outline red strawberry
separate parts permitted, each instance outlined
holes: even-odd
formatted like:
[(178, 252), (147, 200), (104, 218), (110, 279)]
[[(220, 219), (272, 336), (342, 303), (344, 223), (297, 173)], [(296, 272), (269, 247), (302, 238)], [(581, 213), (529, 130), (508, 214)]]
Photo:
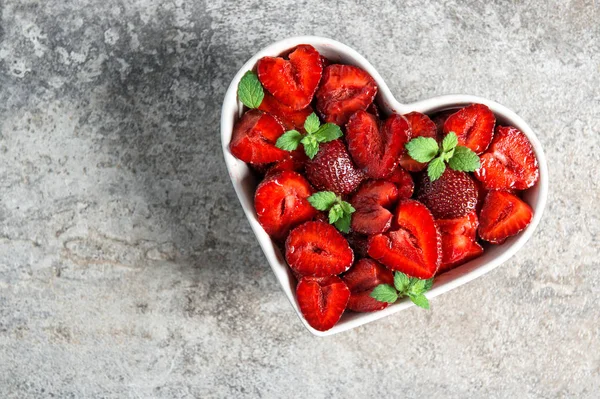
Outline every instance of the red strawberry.
[(258, 186), (255, 193), (254, 203), (259, 222), (268, 234), (275, 240), (282, 240), (292, 228), (315, 217), (318, 211), (310, 205), (307, 199), (314, 192), (306, 179), (298, 173), (290, 171), (280, 171), (268, 175)]
[(475, 242), (478, 220), (475, 210), (469, 214), (463, 217), (454, 219), (437, 219), (436, 223), (441, 234), (442, 244), (442, 262), (437, 274), (447, 271), (476, 257), (483, 253), (483, 249), (479, 244)]
[(392, 173), (398, 162), (400, 155), (405, 152), (404, 146), (410, 139), (411, 131), (407, 121), (402, 115), (392, 114), (385, 122), (381, 122), (373, 115), (359, 110), (351, 116), (346, 126), (346, 139), (348, 143), (348, 149), (357, 166), (363, 170), (367, 176), (377, 179), (384, 178)]
[(350, 246), (353, 250), (356, 257), (364, 258), (368, 256), (367, 252), (368, 242), (368, 236), (359, 233), (351, 232), (346, 237)]
[(366, 110), (368, 113), (373, 115), (377, 117), (378, 118), (380, 118), (381, 112), (379, 108), (375, 102), (371, 103)]
[(528, 226), (531, 221), (533, 214), (531, 207), (526, 203), (516, 196), (506, 191), (490, 191), (486, 197), (484, 204), (480, 213), (480, 225), (478, 231), (479, 235), (482, 239), (495, 244), (499, 244), (503, 243), (505, 239), (518, 233)]
[(353, 192), (360, 184), (364, 178), (364, 174), (355, 166), (342, 141), (338, 139), (327, 143), (321, 143), (318, 151), (315, 157), (307, 162), (305, 167), (308, 180), (319, 190), (327, 190), (332, 191), (339, 195), (344, 195)]
[(537, 160), (530, 143), (526, 136), (516, 128), (510, 127), (498, 126), (493, 140), (491, 145), (488, 149), (481, 157), (481, 168), (477, 170), (475, 174), (477, 179), (481, 181), (486, 189), (512, 189), (523, 190), (533, 186), (537, 181), (539, 177), (539, 170)]
[(264, 97), (258, 109), (269, 113), (277, 118), (281, 123), (286, 131), (289, 130), (296, 129), (302, 131), (306, 118), (313, 112), (312, 108), (308, 106), (299, 110), (295, 110), (279, 101), (273, 96), (267, 92), (265, 92)]
[(291, 268), (302, 275), (306, 275), (322, 277), (340, 274), (345, 271), (352, 265), (354, 258), (353, 252), (346, 240), (336, 228), (327, 223), (316, 221), (313, 221), (302, 224), (291, 231), (286, 241), (286, 249), (285, 253), (287, 262)]
[(392, 227), (388, 232), (372, 236), (369, 241), (368, 255), (393, 270), (400, 271), (410, 276), (426, 279), (434, 276), (440, 264), (442, 255), (441, 248), (441, 237), (431, 213), (424, 205), (417, 201), (409, 199), (400, 201), (395, 213)]
[(296, 294), (299, 307), (308, 324), (317, 330), (324, 331), (331, 329), (338, 322), (346, 308), (350, 295), (350, 291), (344, 282), (338, 276), (331, 276), (322, 278), (310, 277), (303, 277), (299, 282), (296, 289)]
[(479, 223), (476, 212), (474, 211), (460, 218), (448, 219), (437, 219), (436, 222), (441, 234), (452, 235), (462, 235), (467, 237), (472, 240), (475, 240), (477, 230)]
[(462, 217), (474, 210), (477, 203), (477, 189), (474, 182), (467, 173), (453, 170), (447, 167), (439, 179), (431, 181), (426, 173), (422, 174), (422, 179), (420, 183), (416, 199), (420, 201), (428, 207), (436, 218), (443, 219), (448, 219)]
[(373, 101), (377, 93), (377, 85), (371, 76), (365, 71), (357, 67), (349, 65), (333, 64), (324, 69), (322, 81), (316, 93), (317, 103), (316, 107), (321, 114), (325, 122), (330, 122), (341, 126), (345, 124), (353, 113), (359, 110), (366, 110)]
[(444, 134), (443, 128), (444, 124), (448, 117), (455, 113), (459, 109), (447, 109), (449, 110), (440, 111), (430, 115), (430, 119), (433, 121), (436, 126), (437, 138), (438, 142), (442, 141)]
[[(408, 122), (412, 133), (410, 138), (421, 137), (428, 137), (437, 139), (437, 129), (435, 124), (428, 116), (418, 112), (412, 112), (404, 115)], [(406, 152), (401, 155), (399, 163), (403, 168), (411, 172), (415, 172), (423, 170), (428, 164), (418, 162), (413, 159)]]
[(376, 234), (385, 232), (390, 228), (391, 222), (393, 216), (389, 209), (398, 201), (398, 190), (395, 184), (384, 180), (370, 180), (361, 185), (350, 201), (356, 211), (352, 214), (351, 225), (352, 230), (364, 234)]
[(399, 166), (392, 172), (393, 173), (384, 180), (392, 182), (397, 186), (398, 190), (398, 194), (399, 198), (409, 198), (413, 195), (414, 189), (414, 182), (410, 174), (405, 170)]
[(387, 307), (389, 303), (377, 301), (370, 296), (371, 291), (378, 285), (383, 284), (388, 284), (393, 285), (394, 279), (392, 272), (379, 263), (371, 259), (361, 259), (341, 277), (344, 282), (345, 282), (351, 293), (347, 308), (357, 312), (371, 312), (381, 310)]
[(269, 163), (279, 161), (285, 158), (287, 151), (280, 149), (275, 146), (275, 142), (284, 132), (282, 125), (272, 116), (261, 111), (257, 110), (250, 110), (244, 114), (240, 120), (234, 126), (232, 138), (230, 144), (230, 150), (233, 155), (244, 162), (258, 164)]
[(444, 124), (444, 133), (445, 135), (452, 131), (455, 132), (458, 138), (458, 144), (468, 147), (477, 154), (483, 153), (491, 142), (494, 130), (495, 117), (492, 111), (486, 106), (482, 104), (473, 104), (463, 108), (449, 117)]
[(289, 54), (287, 61), (281, 57), (264, 57), (259, 60), (257, 64), (257, 69), (258, 77), (264, 88), (268, 91), (280, 102), (290, 107), (295, 110), (300, 110), (307, 107), (310, 103), (316, 90), (322, 75), (323, 69), (321, 56), (314, 47), (307, 45), (298, 45), (294, 51)]
[(282, 160), (274, 164), (268, 169), (268, 173), (272, 173), (285, 170), (289, 170), (299, 172), (303, 171), (305, 164), (308, 159), (303, 148), (299, 148), (299, 149), (289, 152), (287, 156)]

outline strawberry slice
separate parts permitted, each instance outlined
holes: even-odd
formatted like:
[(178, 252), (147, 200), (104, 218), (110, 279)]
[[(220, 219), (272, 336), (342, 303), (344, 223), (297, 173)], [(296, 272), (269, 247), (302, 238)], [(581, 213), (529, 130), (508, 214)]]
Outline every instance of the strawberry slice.
[(255, 164), (261, 164), (279, 161), (286, 157), (287, 151), (280, 149), (275, 146), (276, 140), (285, 132), (282, 126), (274, 117), (259, 110), (250, 110), (244, 114), (240, 120), (234, 126), (232, 138), (230, 144), (230, 150), (233, 155), (244, 162)]
[(362, 171), (356, 167), (349, 154), (343, 142), (340, 139), (329, 142), (320, 144), (319, 150), (314, 158), (307, 161), (305, 168), (308, 180), (318, 189), (332, 191), (339, 195), (343, 195), (348, 194), (356, 190), (356, 189), (364, 179), (364, 175)]
[(442, 255), (441, 248), (441, 237), (431, 213), (424, 205), (417, 201), (409, 199), (400, 201), (395, 213), (392, 227), (388, 232), (372, 236), (369, 241), (368, 252), (369, 256), (393, 270), (400, 271), (410, 276), (426, 279), (434, 276), (440, 264)]
[(345, 271), (352, 265), (354, 258), (353, 252), (346, 240), (338, 230), (330, 224), (318, 221), (310, 221), (299, 226), (291, 231), (286, 241), (286, 259), (290, 267), (298, 273), (305, 276), (311, 276), (322, 277), (340, 274)]
[(438, 180), (431, 181), (427, 174), (423, 173), (416, 199), (420, 201), (428, 207), (436, 218), (445, 219), (463, 217), (476, 208), (478, 191), (471, 177), (466, 173), (447, 168)]
[(291, 171), (281, 171), (269, 174), (258, 186), (255, 193), (254, 203), (259, 222), (266, 232), (275, 240), (283, 240), (290, 230), (300, 224), (313, 218), (317, 214), (317, 210), (310, 205), (307, 198), (314, 193), (309, 183), (302, 175)]
[(413, 195), (414, 189), (414, 182), (410, 174), (405, 170), (399, 166), (392, 172), (393, 173), (384, 180), (392, 182), (397, 185), (398, 191), (398, 198), (409, 198)]
[(523, 190), (533, 186), (537, 181), (539, 177), (539, 169), (536, 156), (533, 151), (531, 144), (525, 135), (517, 129), (513, 127), (498, 126), (492, 143), (488, 149), (481, 157), (481, 168), (476, 171), (475, 175), (477, 179), (481, 181), (486, 189), (504, 189), (508, 190), (512, 189)]
[(355, 111), (366, 110), (373, 101), (377, 93), (377, 85), (371, 76), (365, 71), (357, 67), (349, 65), (333, 64), (325, 68), (322, 81), (316, 93), (317, 102), (316, 107), (325, 121), (339, 125), (344, 125)]
[(371, 259), (361, 259), (341, 277), (346, 284), (350, 291), (350, 298), (347, 305), (348, 309), (358, 312), (371, 312), (381, 310), (387, 307), (389, 304), (385, 302), (381, 302), (376, 300), (370, 296), (371, 291), (378, 285), (383, 284), (388, 284), (393, 285), (394, 279), (392, 272), (379, 263)]
[(354, 232), (350, 232), (346, 237), (350, 246), (351, 246), (356, 257), (364, 258), (368, 256), (367, 252), (368, 246), (368, 242), (369, 236), (361, 234)]
[(294, 51), (290, 53), (287, 60), (281, 57), (264, 57), (259, 60), (257, 64), (257, 71), (258, 77), (264, 88), (268, 91), (280, 102), (290, 107), (295, 110), (300, 110), (307, 107), (311, 102), (322, 75), (323, 69), (321, 56), (315, 48), (309, 45), (298, 45)]
[(305, 119), (313, 112), (312, 107), (308, 106), (299, 110), (295, 110), (291, 107), (284, 104), (279, 101), (273, 96), (267, 92), (265, 92), (264, 97), (258, 109), (268, 113), (276, 117), (281, 123), (286, 131), (295, 129), (303, 132)]
[(458, 144), (468, 147), (477, 154), (483, 153), (487, 148), (491, 142), (494, 130), (495, 121), (495, 117), (492, 111), (486, 106), (482, 104), (473, 104), (461, 109), (449, 117), (444, 124), (444, 136), (452, 131), (455, 132), (458, 138)]
[(429, 115), (429, 116), (432, 121), (436, 126), (437, 137), (437, 141), (440, 142), (443, 140), (444, 133), (443, 128), (444, 124), (448, 118), (450, 116), (455, 113), (459, 109), (448, 109), (446, 110), (437, 112)]
[(299, 282), (296, 289), (296, 294), (299, 307), (308, 324), (317, 330), (324, 331), (331, 329), (338, 322), (346, 308), (350, 295), (350, 291), (344, 282), (338, 276), (331, 276), (322, 278), (310, 277), (303, 277)]
[(394, 183), (382, 180), (371, 180), (362, 184), (350, 201), (356, 211), (352, 214), (351, 227), (353, 231), (364, 234), (376, 234), (385, 232), (390, 228), (393, 215), (390, 210), (398, 199), (398, 189)]
[(393, 114), (384, 122), (379, 121), (375, 116), (364, 111), (357, 111), (350, 118), (346, 126), (346, 137), (349, 151), (358, 167), (362, 169), (368, 177), (377, 179), (384, 178), (392, 173), (398, 162), (400, 155), (405, 152), (404, 146), (410, 139), (410, 127), (407, 120), (401, 115)]
[(515, 195), (505, 191), (490, 191), (486, 197), (484, 204), (480, 213), (480, 225), (478, 231), (479, 235), (482, 239), (495, 244), (500, 244), (504, 242), (506, 238), (517, 234), (529, 225), (533, 216), (533, 212), (530, 206)]
[[(405, 115), (404, 116), (407, 120), (411, 129), (411, 139), (417, 137), (428, 137), (437, 139), (437, 128), (435, 124), (427, 115), (417, 112), (412, 112)], [(427, 163), (422, 163), (414, 160), (405, 152), (400, 156), (399, 164), (405, 169), (411, 172), (415, 172), (422, 171), (427, 165)]]
[(282, 160), (271, 165), (269, 169), (268, 168), (268, 173), (272, 173), (285, 170), (300, 172), (304, 171), (305, 164), (308, 159), (305, 152), (301, 147), (291, 152), (287, 152), (287, 156)]
[(479, 224), (475, 210), (464, 217), (452, 219), (437, 219), (436, 223), (441, 234), (442, 244), (442, 262), (437, 274), (447, 271), (464, 263), (482, 254), (484, 249), (475, 241), (477, 228)]

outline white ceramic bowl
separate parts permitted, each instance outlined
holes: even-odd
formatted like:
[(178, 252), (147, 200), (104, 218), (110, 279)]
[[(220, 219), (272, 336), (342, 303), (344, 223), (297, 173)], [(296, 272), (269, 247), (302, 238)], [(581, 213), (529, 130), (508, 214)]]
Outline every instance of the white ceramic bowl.
[(546, 203), (548, 188), (548, 176), (546, 160), (541, 144), (529, 125), (515, 113), (502, 105), (484, 98), (468, 95), (445, 95), (409, 104), (404, 104), (397, 101), (380, 75), (368, 61), (353, 49), (339, 42), (330, 39), (312, 36), (302, 36), (281, 40), (261, 50), (242, 66), (231, 82), (224, 99), (221, 118), (221, 136), (223, 152), (230, 177), (243, 209), (268, 261), (282, 288), (305, 327), (314, 335), (323, 336), (335, 334), (387, 316), (414, 305), (409, 300), (405, 299), (380, 311), (372, 313), (359, 313), (347, 312), (333, 328), (324, 332), (315, 330), (306, 322), (299, 309), (295, 294), (296, 281), (286, 263), (283, 255), (260, 225), (253, 204), (254, 191), (258, 182), (247, 165), (233, 156), (229, 149), (233, 126), (242, 113), (244, 105), (236, 99), (238, 83), (246, 71), (254, 69), (256, 62), (264, 56), (277, 56), (301, 44), (311, 44), (324, 56), (334, 62), (355, 65), (367, 71), (376, 81), (379, 89), (376, 101), (384, 113), (388, 114), (392, 112), (403, 114), (413, 111), (429, 114), (451, 108), (456, 108), (472, 103), (481, 103), (487, 105), (496, 115), (498, 124), (515, 126), (528, 137), (533, 147), (539, 163), (540, 179), (535, 186), (524, 193), (524, 199), (533, 208), (534, 216), (529, 226), (519, 234), (510, 238), (502, 245), (488, 247), (483, 255), (455, 269), (436, 277), (433, 287), (426, 297), (433, 298), (483, 275), (509, 259), (523, 246), (532, 235), (540, 220)]

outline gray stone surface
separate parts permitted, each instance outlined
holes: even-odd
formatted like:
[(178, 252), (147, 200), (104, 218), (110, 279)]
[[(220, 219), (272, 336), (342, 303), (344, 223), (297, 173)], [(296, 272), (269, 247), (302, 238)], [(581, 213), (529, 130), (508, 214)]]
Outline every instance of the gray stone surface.
[[(600, 301), (599, 222), (600, 184), (600, 6), (593, 0), (533, 1), (319, 1), (86, 0), (0, 0), (0, 398), (53, 397), (161, 398), (182, 397), (490, 397), (565, 397), (596, 398), (600, 389)], [(298, 34), (324, 35), (345, 42), (364, 54), (379, 70), (399, 99), (409, 101), (447, 93), (470, 93), (494, 99), (519, 112), (537, 131), (549, 158), (551, 190), (546, 214), (536, 234), (518, 255), (488, 275), (432, 301), (432, 312), (412, 309), (346, 333), (319, 340), (305, 331), (277, 284), (243, 215), (226, 174), (219, 143), (220, 103), (233, 73), (257, 50), (277, 39)]]

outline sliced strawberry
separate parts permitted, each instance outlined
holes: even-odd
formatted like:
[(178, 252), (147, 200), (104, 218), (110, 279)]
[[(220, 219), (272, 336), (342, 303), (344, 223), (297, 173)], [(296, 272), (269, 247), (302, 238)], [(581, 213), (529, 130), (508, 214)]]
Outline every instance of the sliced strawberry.
[[(418, 112), (412, 112), (404, 115), (408, 122), (411, 129), (411, 138), (420, 137), (427, 137), (437, 139), (437, 128), (435, 124), (428, 116)], [(401, 155), (399, 163), (403, 168), (411, 172), (417, 172), (423, 170), (428, 164), (418, 162), (413, 159), (406, 152)]]
[(346, 126), (346, 138), (348, 145), (348, 149), (357, 166), (363, 170), (367, 176), (377, 179), (384, 178), (392, 173), (398, 162), (400, 155), (405, 152), (404, 146), (410, 139), (410, 128), (406, 119), (401, 115), (393, 114), (384, 122), (379, 121), (375, 116), (364, 111), (357, 111), (350, 118)]
[(479, 180), (475, 179), (472, 179), (476, 187), (477, 191), (477, 198), (476, 211), (479, 213), (483, 205), (484, 200), (487, 195), (488, 191)]
[(280, 171), (287, 170), (299, 172), (302, 172), (308, 159), (303, 148), (299, 148), (295, 150), (290, 152), (289, 151), (284, 159), (271, 165), (272, 166), (268, 169), (268, 173), (272, 173)]
[(413, 195), (414, 189), (414, 182), (410, 174), (405, 170), (399, 166), (392, 172), (393, 173), (384, 180), (392, 182), (397, 186), (398, 190), (398, 194), (399, 198), (409, 198)]
[(476, 240), (476, 234), (479, 223), (476, 212), (474, 211), (462, 217), (451, 219), (437, 219), (436, 223), (442, 235), (461, 235), (465, 236), (471, 240)]
[(512, 189), (523, 190), (533, 186), (537, 181), (539, 177), (539, 169), (536, 156), (533, 151), (531, 144), (525, 135), (517, 129), (513, 127), (498, 126), (492, 143), (488, 149), (481, 157), (481, 168), (477, 170), (475, 174), (477, 179), (481, 181), (486, 189), (504, 189), (508, 190)]
[(368, 242), (369, 236), (361, 234), (354, 232), (350, 232), (346, 237), (350, 246), (353, 250), (356, 257), (364, 258), (368, 256), (367, 252), (368, 246)]
[(257, 69), (258, 77), (264, 88), (268, 91), (280, 102), (290, 107), (295, 110), (300, 110), (307, 107), (310, 103), (318, 86), (323, 70), (322, 61), (321, 56), (315, 48), (309, 45), (298, 45), (294, 51), (290, 53), (287, 60), (281, 57), (264, 57), (259, 60), (257, 64)]
[(274, 117), (259, 110), (250, 110), (244, 114), (240, 120), (234, 126), (232, 138), (230, 144), (230, 150), (233, 155), (244, 162), (255, 164), (261, 164), (279, 161), (285, 158), (287, 151), (280, 149), (275, 146), (275, 142), (285, 132), (282, 126)]
[(366, 110), (373, 101), (377, 93), (377, 85), (371, 76), (365, 71), (357, 67), (349, 65), (333, 64), (324, 69), (322, 81), (316, 93), (317, 103), (316, 107), (325, 121), (336, 124), (341, 126), (345, 124), (353, 113), (359, 110)]
[(494, 131), (495, 117), (492, 111), (486, 106), (482, 104), (472, 104), (451, 115), (446, 121), (444, 125), (444, 136), (450, 132), (455, 132), (458, 138), (458, 144), (468, 147), (477, 154), (483, 153), (487, 148), (491, 142)]
[(479, 235), (482, 239), (495, 244), (500, 244), (504, 242), (506, 238), (517, 234), (529, 225), (533, 216), (533, 212), (530, 206), (515, 195), (505, 191), (490, 191), (486, 197), (479, 217), (480, 225), (478, 231)]
[(336, 228), (327, 223), (316, 221), (311, 221), (303, 224), (291, 231), (286, 241), (286, 259), (290, 267), (297, 272), (303, 275), (322, 277), (340, 274), (345, 271), (352, 265), (354, 258), (353, 252), (346, 240)]
[(320, 190), (327, 190), (332, 191), (339, 195), (344, 195), (353, 192), (360, 184), (364, 178), (363, 172), (356, 167), (351, 158), (343, 142), (339, 139), (326, 143), (320, 144), (319, 149), (316, 155), (312, 160), (308, 160), (305, 167), (307, 177), (312, 184)]
[(366, 110), (368, 113), (373, 115), (377, 117), (378, 118), (380, 118), (381, 114), (381, 112), (378, 106), (375, 102), (374, 102), (370, 104)]
[(298, 173), (290, 171), (283, 171), (270, 174), (259, 184), (256, 190), (254, 201), (259, 223), (274, 240), (283, 240), (290, 230), (300, 224), (313, 218), (317, 214), (317, 210), (311, 206), (307, 199), (314, 192), (306, 179)]
[(437, 219), (436, 223), (441, 234), (442, 244), (442, 262), (438, 274), (458, 266), (466, 262), (483, 253), (483, 249), (479, 244), (475, 242), (478, 223), (476, 212), (474, 211), (463, 217), (452, 219)]
[(390, 210), (394, 206), (398, 199), (398, 189), (394, 183), (382, 180), (371, 180), (362, 184), (350, 201), (356, 211), (352, 214), (351, 225), (352, 230), (364, 234), (376, 234), (385, 232), (390, 228), (393, 215)]
[(437, 139), (438, 143), (442, 141), (444, 134), (443, 128), (444, 124), (448, 118), (448, 117), (458, 111), (458, 109), (449, 109), (437, 112), (433, 114), (429, 115), (431, 120), (436, 125)]
[(279, 101), (273, 96), (267, 92), (265, 92), (264, 97), (258, 109), (268, 113), (276, 117), (281, 123), (286, 131), (295, 129), (298, 130), (303, 131), (304, 123), (306, 119), (313, 111), (312, 107), (308, 106), (299, 110), (295, 110), (291, 107), (284, 104)]
[(330, 329), (338, 322), (346, 308), (350, 295), (350, 291), (344, 282), (338, 276), (331, 276), (322, 278), (310, 277), (303, 277), (299, 282), (296, 289), (296, 294), (299, 307), (308, 324), (320, 331), (325, 331)]
[(342, 276), (342, 280), (346, 283), (351, 293), (347, 308), (357, 312), (371, 312), (381, 310), (387, 307), (389, 303), (377, 301), (369, 295), (377, 285), (384, 284), (388, 284), (393, 285), (394, 279), (392, 272), (379, 263), (371, 259), (361, 259)]
[(372, 236), (369, 241), (368, 255), (393, 270), (400, 271), (410, 276), (426, 279), (434, 276), (441, 262), (441, 237), (431, 213), (424, 205), (417, 201), (409, 199), (400, 201), (395, 213), (392, 228), (388, 232)]
[(447, 168), (438, 180), (431, 181), (426, 173), (423, 173), (416, 198), (428, 207), (436, 218), (443, 219), (448, 219), (461, 217), (466, 215), (475, 209), (477, 202), (477, 190), (475, 184), (467, 173)]

